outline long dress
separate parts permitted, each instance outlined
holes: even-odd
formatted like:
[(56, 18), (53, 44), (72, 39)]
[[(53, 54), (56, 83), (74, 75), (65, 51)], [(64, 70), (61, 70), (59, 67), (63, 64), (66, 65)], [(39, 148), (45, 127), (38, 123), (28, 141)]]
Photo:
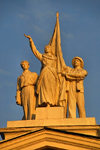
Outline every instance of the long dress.
[(37, 50), (32, 40), (31, 39), (30, 44), (32, 51), (37, 58), (41, 61), (42, 65), (41, 72), (40, 70), (40, 75), (38, 79), (37, 84), (36, 92), (38, 95), (38, 105), (41, 105), (43, 103), (48, 103), (52, 105), (58, 105), (58, 78), (56, 67), (56, 56), (55, 56), (51, 54), (46, 53), (42, 54)]

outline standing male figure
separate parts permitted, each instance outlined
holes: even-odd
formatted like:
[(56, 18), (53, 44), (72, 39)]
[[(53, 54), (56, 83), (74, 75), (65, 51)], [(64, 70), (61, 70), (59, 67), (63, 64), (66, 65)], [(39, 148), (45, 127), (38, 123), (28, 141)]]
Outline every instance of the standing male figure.
[(37, 73), (33, 72), (35, 73), (29, 71), (28, 68), (29, 70), (29, 62), (27, 61), (22, 61), (20, 64), (23, 70), (23, 71), (22, 75), (17, 78), (17, 86), (16, 99), (16, 103), (19, 105), (23, 106), (24, 116), (23, 120), (24, 119), (27, 120), (31, 120), (34, 114), (35, 114), (36, 100), (35, 90), (35, 86), (37, 79), (38, 76)]
[(86, 117), (85, 107), (84, 94), (84, 90), (83, 81), (84, 79), (87, 75), (87, 71), (83, 69), (84, 65), (83, 59), (80, 57), (74, 57), (72, 60), (72, 64), (74, 68), (68, 67), (68, 65), (62, 74), (66, 77), (66, 85), (67, 99), (66, 106), (68, 102), (69, 118), (76, 118), (76, 106), (77, 104), (79, 115), (79, 117), (83, 117), (82, 118)]

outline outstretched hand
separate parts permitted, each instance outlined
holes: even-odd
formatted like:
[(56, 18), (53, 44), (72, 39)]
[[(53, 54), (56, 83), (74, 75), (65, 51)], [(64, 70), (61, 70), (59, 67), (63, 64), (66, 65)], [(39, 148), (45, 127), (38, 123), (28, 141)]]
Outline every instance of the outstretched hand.
[(24, 34), (24, 36), (30, 40), (32, 38), (28, 35)]

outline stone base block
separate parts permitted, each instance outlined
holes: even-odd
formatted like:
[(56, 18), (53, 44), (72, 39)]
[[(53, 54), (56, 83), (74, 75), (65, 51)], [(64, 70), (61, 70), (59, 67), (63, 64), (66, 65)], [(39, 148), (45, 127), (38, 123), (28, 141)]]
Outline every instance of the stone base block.
[(34, 127), (49, 126), (61, 126), (76, 125), (96, 125), (96, 121), (95, 118), (77, 118), (73, 119), (67, 118), (69, 119), (63, 118), (65, 119), (47, 119), (33, 120), (28, 120), (14, 121), (7, 121), (7, 127)]
[(40, 107), (36, 108), (36, 120), (40, 120), (43, 119), (41, 120), (46, 119), (63, 119), (64, 117), (64, 107)]

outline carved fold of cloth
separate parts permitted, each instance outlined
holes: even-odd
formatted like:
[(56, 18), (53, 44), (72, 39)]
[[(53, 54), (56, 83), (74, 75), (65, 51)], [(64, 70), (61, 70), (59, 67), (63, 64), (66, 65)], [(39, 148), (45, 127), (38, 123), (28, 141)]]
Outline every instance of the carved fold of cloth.
[(38, 105), (40, 105), (44, 103), (48, 103), (52, 105), (58, 105), (58, 86), (59, 86), (58, 82), (58, 78), (56, 68), (56, 57), (54, 56), (49, 56), (51, 55), (48, 56), (47, 54), (43, 54), (42, 57), (43, 57), (42, 62), (42, 67), (39, 78), (37, 84), (37, 89), (36, 91), (38, 95)]

